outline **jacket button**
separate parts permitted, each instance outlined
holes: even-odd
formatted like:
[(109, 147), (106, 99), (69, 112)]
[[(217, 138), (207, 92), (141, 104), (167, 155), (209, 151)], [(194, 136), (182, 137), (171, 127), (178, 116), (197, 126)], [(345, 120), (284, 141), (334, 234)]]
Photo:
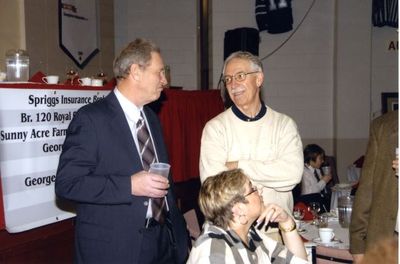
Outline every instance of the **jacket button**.
[(148, 206), (149, 202), (148, 204), (148, 201), (146, 201), (142, 204), (144, 204), (144, 206)]

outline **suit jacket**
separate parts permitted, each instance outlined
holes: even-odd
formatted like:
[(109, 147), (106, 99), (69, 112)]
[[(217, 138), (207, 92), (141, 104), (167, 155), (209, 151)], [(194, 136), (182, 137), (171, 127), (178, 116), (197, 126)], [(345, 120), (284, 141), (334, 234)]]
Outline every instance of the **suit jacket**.
[[(75, 243), (75, 262), (82, 263), (137, 263), (140, 249), (147, 246), (142, 244), (142, 238), (149, 198), (131, 195), (131, 175), (143, 170), (141, 160), (124, 113), (114, 93), (112, 91), (105, 99), (82, 107), (76, 114), (70, 124), (60, 158), (56, 179), (55, 188), (58, 196), (77, 202), (77, 209)], [(183, 263), (186, 259), (188, 251), (188, 239), (185, 220), (176, 205), (172, 190), (173, 184), (170, 176), (170, 187), (167, 197), (172, 223), (172, 228), (176, 240), (179, 263)], [(161, 127), (157, 117), (151, 109), (145, 106), (144, 109), (157, 153), (160, 162), (168, 162), (167, 153), (163, 140)]]
[(392, 162), (395, 158), (395, 149), (398, 145), (398, 110), (384, 115), (374, 120), (371, 125), (368, 146), (355, 199), (353, 206), (350, 228), (350, 250), (352, 254), (362, 254), (370, 247), (380, 239), (386, 237), (393, 237), (398, 209), (398, 180), (392, 167)]

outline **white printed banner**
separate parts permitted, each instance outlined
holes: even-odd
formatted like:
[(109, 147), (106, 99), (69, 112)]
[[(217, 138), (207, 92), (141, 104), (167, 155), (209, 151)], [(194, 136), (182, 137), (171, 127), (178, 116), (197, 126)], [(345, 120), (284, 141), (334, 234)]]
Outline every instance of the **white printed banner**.
[(80, 107), (104, 98), (110, 91), (104, 90), (86, 90), (14, 89), (0, 88), (0, 168), (6, 229), (10, 233), (20, 232), (75, 216), (71, 206), (56, 199), (54, 188), (55, 176), (59, 158), (69, 122)]

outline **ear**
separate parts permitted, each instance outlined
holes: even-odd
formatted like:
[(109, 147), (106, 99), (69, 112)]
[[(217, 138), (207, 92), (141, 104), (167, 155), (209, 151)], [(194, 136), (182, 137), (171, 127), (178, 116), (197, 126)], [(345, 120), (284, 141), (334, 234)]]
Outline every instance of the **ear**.
[(242, 215), (246, 213), (246, 206), (242, 203), (238, 202), (240, 203), (236, 203), (232, 208), (232, 212), (234, 216), (238, 216)]
[(138, 64), (132, 64), (130, 67), (130, 74), (134, 80), (139, 81), (137, 80), (141, 80), (140, 79), (141, 70)]
[(257, 87), (261, 87), (261, 85), (263, 84), (264, 76), (264, 75), (261, 71), (261, 73), (257, 75), (256, 82)]

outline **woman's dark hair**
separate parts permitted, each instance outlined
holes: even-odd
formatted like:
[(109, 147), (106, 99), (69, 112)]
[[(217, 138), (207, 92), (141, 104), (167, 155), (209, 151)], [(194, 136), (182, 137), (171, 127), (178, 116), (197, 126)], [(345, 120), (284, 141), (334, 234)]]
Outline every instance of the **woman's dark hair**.
[(310, 144), (305, 147), (303, 152), (304, 154), (304, 163), (308, 164), (312, 161), (314, 161), (315, 162), (318, 156), (321, 155), (322, 155), (323, 158), (325, 156), (325, 152), (319, 145), (315, 144)]

